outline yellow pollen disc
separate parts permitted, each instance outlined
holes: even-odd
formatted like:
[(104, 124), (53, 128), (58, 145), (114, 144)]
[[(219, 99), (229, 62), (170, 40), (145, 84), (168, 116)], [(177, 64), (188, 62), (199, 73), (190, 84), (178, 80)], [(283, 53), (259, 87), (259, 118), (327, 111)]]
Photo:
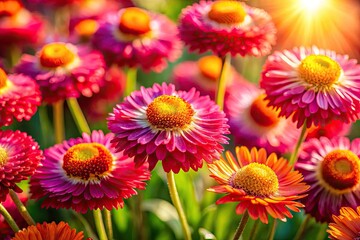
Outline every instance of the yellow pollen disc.
[(12, 16), (19, 12), (22, 8), (22, 6), (20, 2), (16, 0), (9, 0), (5, 1), (0, 1), (0, 17), (3, 16)]
[(51, 43), (46, 45), (45, 45), (40, 52), (40, 62), (43, 67), (54, 68), (58, 67), (65, 66), (70, 63), (75, 59), (75, 54), (67, 47), (65, 43)]
[(99, 26), (98, 22), (96, 20), (90, 19), (85, 19), (87, 20), (80, 21), (74, 28), (76, 32), (79, 36), (85, 37), (89, 37), (91, 36), (98, 30)]
[(151, 18), (150, 17), (145, 11), (139, 8), (133, 7), (129, 7), (131, 8), (126, 8), (122, 15), (121, 14), (119, 25), (119, 29), (122, 33), (136, 35), (141, 35), (147, 33), (151, 30), (150, 27)]
[(216, 81), (217, 81), (220, 75), (222, 62), (221, 58), (220, 58), (216, 56), (205, 56), (198, 60), (198, 66), (200, 71), (203, 76), (211, 80)]
[(97, 143), (80, 143), (69, 148), (63, 158), (63, 168), (66, 172), (68, 176), (85, 180), (94, 179), (98, 179), (105, 175), (110, 170), (112, 163), (113, 159), (112, 155), (108, 149), (104, 145)]
[(0, 89), (6, 86), (7, 80), (7, 75), (4, 70), (0, 68)]
[(261, 94), (254, 100), (250, 107), (250, 114), (254, 121), (261, 126), (266, 127), (272, 126), (278, 123), (279, 119), (278, 114), (280, 110), (277, 110), (277, 111), (273, 108), (272, 107), (268, 107), (267, 105), (269, 101), (265, 99), (266, 95), (265, 94)]
[(303, 59), (298, 67), (298, 71), (299, 77), (308, 83), (319, 88), (326, 87), (330, 87), (332, 84), (337, 82), (341, 74), (342, 70), (341, 66), (335, 61), (328, 56), (320, 55), (310, 55)]
[(218, 23), (231, 25), (232, 24), (238, 24), (242, 22), (243, 22), (246, 16), (246, 12), (241, 3), (240, 3), (236, 1), (218, 1), (213, 3), (210, 10), (208, 14), (208, 17), (212, 20)]
[(324, 159), (321, 164), (321, 172), (322, 178), (325, 182), (327, 184), (334, 189), (339, 190), (351, 189), (359, 184), (360, 180), (360, 164), (358, 156), (349, 150), (334, 150), (326, 155)]
[(8, 156), (7, 152), (4, 148), (0, 146), (0, 167), (4, 165), (7, 161), (8, 160)]
[(153, 127), (161, 129), (183, 129), (187, 127), (192, 121), (192, 117), (195, 113), (190, 104), (181, 98), (176, 96), (163, 95), (154, 99), (152, 103), (150, 103), (146, 111), (147, 118), (149, 122)]
[(255, 163), (250, 163), (237, 171), (233, 178), (233, 186), (240, 189), (244, 190), (247, 194), (255, 196), (269, 196), (274, 194), (278, 191), (279, 187), (278, 177), (274, 171), (269, 167), (263, 164)]

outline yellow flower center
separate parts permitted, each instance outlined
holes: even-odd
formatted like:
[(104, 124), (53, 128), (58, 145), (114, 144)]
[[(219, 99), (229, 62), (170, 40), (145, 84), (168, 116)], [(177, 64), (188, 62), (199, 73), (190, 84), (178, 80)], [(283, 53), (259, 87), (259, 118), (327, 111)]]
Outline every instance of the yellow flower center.
[(122, 33), (136, 35), (141, 35), (147, 33), (151, 30), (150, 27), (151, 18), (150, 17), (146, 12), (141, 9), (134, 7), (129, 7), (131, 8), (126, 8), (122, 15), (121, 14), (119, 25), (119, 29)]
[(276, 111), (273, 107), (269, 107), (266, 105), (270, 102), (267, 100), (265, 100), (266, 95), (265, 94), (261, 94), (254, 100), (250, 107), (250, 114), (254, 121), (261, 126), (266, 127), (272, 126), (278, 123), (279, 119), (278, 114), (280, 110)]
[(12, 16), (19, 12), (22, 8), (22, 6), (20, 2), (16, 0), (9, 0), (5, 1), (0, 1), (0, 17), (5, 16)]
[(4, 148), (0, 146), (0, 167), (4, 165), (7, 161), (8, 159), (8, 155), (6, 149), (4, 149)]
[(255, 163), (250, 163), (237, 171), (233, 179), (233, 185), (237, 188), (244, 190), (248, 194), (255, 196), (269, 196), (274, 194), (278, 191), (279, 187), (278, 177), (274, 171), (269, 167), (263, 164)]
[(335, 61), (328, 56), (320, 55), (310, 55), (303, 59), (298, 67), (298, 71), (299, 77), (308, 83), (318, 88), (329, 87), (333, 84), (337, 82), (341, 74), (342, 70), (341, 66)]
[(7, 75), (4, 70), (0, 68), (0, 89), (1, 89), (6, 86), (7, 80)]
[(358, 185), (360, 181), (360, 160), (356, 154), (349, 150), (334, 150), (326, 155), (324, 159), (321, 164), (321, 172), (322, 178), (329, 187), (335, 190), (349, 190)]
[(74, 28), (75, 32), (80, 36), (85, 37), (89, 37), (91, 36), (98, 30), (99, 26), (99, 25), (97, 21), (92, 19), (87, 19), (80, 21)]
[(219, 77), (221, 71), (222, 59), (216, 56), (206, 56), (199, 59), (198, 64), (199, 69), (202, 75), (207, 78), (214, 81), (217, 81)]
[(51, 43), (46, 45), (45, 45), (40, 52), (40, 62), (43, 67), (51, 68), (62, 67), (60, 66), (65, 66), (70, 63), (72, 63), (75, 58), (76, 55), (67, 47), (65, 43)]
[(192, 117), (195, 113), (190, 104), (181, 98), (176, 96), (163, 95), (154, 99), (152, 103), (150, 103), (146, 111), (147, 118), (149, 122), (153, 127), (161, 129), (183, 129), (187, 127), (192, 121)]
[(208, 17), (212, 20), (218, 23), (231, 25), (232, 24), (238, 24), (244, 21), (244, 20), (246, 16), (246, 12), (242, 4), (236, 1), (218, 1), (213, 3), (210, 10), (208, 14)]
[(83, 180), (94, 180), (99, 179), (103, 176), (105, 176), (110, 169), (112, 165), (113, 157), (109, 150), (101, 144), (97, 143), (82, 143), (75, 145), (68, 149), (63, 158), (63, 168), (69, 177), (79, 178)]

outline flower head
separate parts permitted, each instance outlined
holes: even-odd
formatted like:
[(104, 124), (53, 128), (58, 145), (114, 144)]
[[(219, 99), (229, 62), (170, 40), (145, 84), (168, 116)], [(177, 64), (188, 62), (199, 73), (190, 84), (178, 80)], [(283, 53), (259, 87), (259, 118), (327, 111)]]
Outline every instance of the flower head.
[(115, 63), (121, 66), (138, 67), (146, 71), (152, 70), (158, 72), (162, 71), (166, 66), (168, 61), (175, 61), (181, 54), (181, 42), (177, 36), (178, 32), (175, 24), (169, 20), (166, 16), (149, 12), (145, 10), (135, 7), (121, 9), (115, 14), (109, 14), (105, 22), (100, 26), (93, 39), (94, 46), (105, 54), (110, 63)]
[(218, 158), (223, 149), (222, 144), (227, 143), (227, 138), (223, 135), (228, 133), (228, 127), (224, 112), (220, 111), (218, 106), (206, 96), (202, 98), (194, 88), (188, 92), (182, 91), (176, 91), (174, 85), (163, 83), (161, 86), (157, 84), (150, 88), (143, 87), (126, 98), (124, 102), (116, 106), (113, 112), (108, 119), (108, 128), (117, 135), (114, 140), (117, 149), (133, 157), (138, 166), (147, 161), (151, 170), (155, 167), (156, 163), (161, 159), (163, 167), (166, 172), (172, 171), (178, 173), (180, 170), (187, 171), (191, 168), (195, 170), (201, 167), (204, 159), (207, 162), (212, 162), (214, 158)]
[(341, 207), (346, 206), (356, 208), (360, 203), (360, 162), (359, 158), (360, 154), (360, 139), (355, 139), (351, 142), (347, 137), (340, 137), (329, 139), (323, 136), (319, 139), (313, 138), (304, 143), (295, 168), (303, 174), (306, 183), (311, 186), (307, 197), (302, 200), (305, 205), (305, 212), (311, 214), (317, 221), (324, 222), (331, 222), (331, 214), (338, 215)]
[(236, 214), (242, 214), (247, 210), (251, 218), (256, 219), (260, 218), (263, 223), (268, 223), (268, 214), (285, 222), (287, 217), (292, 219), (292, 215), (288, 209), (299, 213), (299, 207), (304, 207), (304, 205), (296, 201), (306, 196), (302, 193), (306, 192), (309, 186), (302, 182), (303, 176), (297, 171), (292, 171), (292, 166), (288, 164), (287, 160), (283, 158), (279, 158), (273, 153), (268, 156), (265, 149), (260, 149), (252, 148), (250, 152), (246, 147), (236, 147), (236, 159), (228, 150), (225, 154), (226, 158), (221, 158), (213, 163), (208, 165), (211, 175), (219, 184), (207, 190), (218, 193), (228, 194), (220, 199), (215, 203), (220, 204), (231, 202), (238, 202), (236, 209)]
[(331, 239), (352, 240), (357, 239), (359, 238), (360, 228), (360, 206), (358, 206), (355, 211), (353, 208), (349, 207), (342, 207), (340, 210), (340, 215), (333, 215), (333, 220), (334, 221), (329, 224), (329, 229), (326, 231), (330, 234), (329, 238)]
[(93, 131), (91, 135), (83, 133), (82, 138), (76, 138), (65, 141), (61, 144), (57, 144), (45, 150), (44, 154), (45, 158), (31, 179), (30, 186), (31, 197), (35, 199), (45, 198), (42, 207), (63, 208), (72, 209), (78, 212), (84, 213), (88, 210), (99, 209), (105, 208), (109, 210), (113, 208), (123, 207), (124, 199), (136, 194), (135, 188), (141, 189), (145, 188), (145, 181), (150, 178), (150, 174), (147, 168), (147, 164), (136, 169), (132, 160), (118, 151), (117, 153), (110, 141), (114, 138), (112, 133), (104, 135), (102, 131)]
[(67, 240), (83, 240), (84, 238), (83, 232), (79, 232), (77, 233), (75, 229), (71, 229), (71, 228), (68, 224), (62, 221), (57, 224), (55, 222), (47, 223), (45, 222), (41, 224), (37, 222), (36, 226), (32, 225), (16, 233), (12, 240), (46, 240), (50, 239)]
[[(177, 89), (182, 90), (188, 91), (194, 87), (203, 95), (209, 95), (213, 100), (215, 97), (215, 93), (217, 86), (217, 82), (219, 78), (221, 70), (222, 60), (218, 57), (214, 55), (209, 55), (201, 58), (197, 61), (188, 61), (182, 62), (176, 66), (173, 70), (173, 82)], [(247, 84), (246, 80), (239, 74), (236, 71), (232, 66), (226, 82), (227, 86), (227, 89), (229, 89), (238, 83)]]
[(81, 95), (89, 97), (95, 93), (99, 92), (100, 88), (104, 83), (105, 65), (104, 59), (100, 53), (95, 51), (91, 51), (84, 47), (78, 47), (70, 43), (58, 42), (54, 42), (45, 45), (35, 56), (25, 54), (22, 57), (19, 64), (15, 67), (15, 71), (28, 75), (35, 79), (39, 85), (44, 101), (48, 103), (52, 103), (57, 101), (72, 97), (78, 97)]
[(278, 116), (278, 111), (271, 107), (267, 106), (266, 94), (260, 89), (254, 85), (249, 83), (244, 84), (239, 84), (229, 89), (229, 93), (225, 102), (225, 111), (229, 119), (230, 129), (236, 144), (251, 147), (265, 148), (269, 152), (275, 152), (281, 154), (292, 150), (300, 134), (300, 132), (292, 121), (283, 117)]
[(22, 5), (21, 1), (17, 0), (2, 0), (0, 7), (0, 52), (4, 54), (8, 51), (9, 44), (17, 46), (29, 45), (38, 43), (42, 39), (43, 35), (43, 25), (44, 27), (43, 19), (39, 16), (35, 14), (31, 13), (26, 9)]
[(12, 124), (14, 118), (18, 121), (26, 120), (30, 120), (32, 116), (36, 113), (38, 107), (41, 103), (41, 96), (39, 88), (35, 81), (29, 77), (24, 75), (18, 74), (11, 74), (7, 75), (0, 67), (0, 126), (8, 126)]
[(293, 121), (297, 122), (298, 127), (302, 126), (306, 120), (307, 128), (313, 124), (317, 126), (327, 124), (330, 120), (335, 119), (348, 123), (359, 118), (360, 104), (360, 85), (358, 82), (360, 79), (360, 65), (358, 65), (356, 60), (349, 60), (348, 55), (341, 55), (329, 50), (319, 49), (316, 47), (308, 48), (300, 47), (289, 51), (277, 52), (268, 57), (263, 70), (260, 85), (267, 93), (270, 105), (280, 109), (280, 115), (288, 117), (292, 116)]
[(242, 56), (248, 55), (257, 56), (262, 56), (268, 54), (271, 50), (271, 46), (275, 44), (275, 36), (276, 30), (270, 16), (263, 10), (251, 7), (243, 3), (235, 1), (200, 1), (200, 3), (196, 3), (184, 9), (181, 14), (179, 22), (179, 31), (181, 39), (189, 46), (190, 50), (197, 50), (201, 53), (210, 50), (217, 55), (223, 56), (228, 53), (234, 56), (239, 53)]
[(344, 136), (345, 136), (350, 132), (352, 125), (351, 123), (345, 123), (339, 120), (330, 120), (330, 122), (329, 123), (325, 125), (313, 126), (308, 129), (307, 136), (306, 134), (307, 139), (314, 138), (319, 138), (322, 136), (324, 136), (330, 139), (335, 137)]
[(40, 161), (43, 157), (42, 152), (39, 148), (38, 144), (29, 136), (26, 133), (18, 131), (7, 130), (3, 131), (0, 131), (0, 202), (5, 201), (5, 200), (10, 188), (17, 192), (21, 192), (22, 191), (16, 184), (23, 180), (24, 180), (31, 176), (35, 171)]

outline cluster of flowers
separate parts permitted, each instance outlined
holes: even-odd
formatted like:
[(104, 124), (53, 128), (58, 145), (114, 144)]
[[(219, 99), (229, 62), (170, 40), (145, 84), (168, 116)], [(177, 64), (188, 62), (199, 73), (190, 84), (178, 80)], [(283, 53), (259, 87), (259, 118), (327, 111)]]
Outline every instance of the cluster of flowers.
[[(69, 7), (72, 17), (65, 31), (58, 16), (52, 23), (38, 13), (34, 14), (19, 0), (0, 0), (0, 127), (11, 127), (14, 121), (30, 120), (36, 113), (41, 104), (55, 106), (67, 99), (78, 99), (87, 116), (104, 120), (106, 115), (109, 134), (99, 130), (83, 132), (81, 137), (60, 141), (43, 151), (35, 140), (23, 131), (6, 129), (0, 130), (0, 204), (10, 210), (12, 203), (8, 197), (23, 191), (17, 184), (23, 180), (29, 179), (31, 199), (42, 200), (42, 207), (71, 209), (83, 214), (90, 210), (123, 208), (125, 199), (137, 194), (136, 189), (144, 189), (158, 161), (166, 173), (197, 171), (206, 161), (211, 177), (219, 184), (207, 190), (225, 195), (217, 203), (237, 202), (236, 212), (268, 224), (268, 216), (285, 221), (293, 216), (289, 210), (297, 212), (302, 208), (319, 222), (331, 223), (328, 232), (333, 238), (348, 239), (358, 238), (360, 217), (360, 139), (351, 140), (345, 136), (360, 113), (360, 67), (355, 59), (313, 46), (271, 52), (276, 40), (276, 30), (270, 16), (265, 11), (237, 1), (201, 1), (183, 9), (178, 26), (165, 16), (137, 7), (130, 1), (89, 1), (51, 0), (45, 1), (27, 0), (28, 5), (45, 4), (48, 11)], [(197, 61), (184, 61), (173, 69), (172, 83), (155, 84), (148, 88), (132, 89), (130, 94), (120, 101), (125, 88), (130, 85), (121, 68), (160, 72), (181, 56), (183, 45), (200, 53), (211, 51), (213, 55), (204, 56)], [(12, 239), (31, 239), (35, 235), (42, 239), (51, 234), (57, 239), (84, 239), (83, 234), (71, 229), (66, 222), (57, 223), (34, 224), (16, 233)], [(261, 57), (268, 55), (258, 85), (248, 81), (231, 66), (226, 66), (226, 59), (236, 55)], [(216, 101), (224, 75), (225, 79), (224, 107)], [(231, 133), (235, 146), (235, 155), (228, 151), (221, 155)], [(13, 234), (0, 215), (2, 234)], [(296, 161), (290, 162), (283, 157), (291, 151)], [(109, 115), (104, 106), (117, 103)], [(18, 61), (14, 61), (14, 54), (23, 53)], [(306, 134), (305, 141), (300, 148), (301, 139)], [(27, 225), (18, 221), (19, 226)]]

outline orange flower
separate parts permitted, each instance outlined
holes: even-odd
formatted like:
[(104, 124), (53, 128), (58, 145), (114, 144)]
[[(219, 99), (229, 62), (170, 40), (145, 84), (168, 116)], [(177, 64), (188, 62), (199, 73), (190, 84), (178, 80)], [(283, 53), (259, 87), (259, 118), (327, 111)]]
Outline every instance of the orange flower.
[(236, 159), (228, 150), (226, 153), (226, 159), (221, 158), (213, 163), (208, 165), (211, 175), (220, 185), (207, 189), (210, 191), (218, 193), (226, 193), (227, 195), (219, 199), (216, 203), (220, 204), (228, 202), (239, 202), (236, 208), (236, 214), (242, 214), (247, 210), (251, 218), (256, 219), (260, 218), (263, 223), (268, 223), (268, 214), (285, 222), (287, 217), (292, 219), (292, 215), (288, 209), (299, 213), (299, 207), (304, 207), (304, 205), (295, 201), (306, 196), (306, 194), (301, 194), (308, 190), (309, 186), (302, 182), (303, 176), (297, 171), (293, 171), (291, 165), (283, 158), (279, 158), (273, 153), (267, 156), (266, 150), (262, 148), (258, 150), (253, 147), (250, 152), (247, 147), (236, 147)]
[(43, 224), (37, 223), (37, 226), (28, 226), (27, 228), (20, 231), (16, 233), (12, 240), (31, 240), (35, 239), (40, 240), (54, 239), (65, 240), (83, 240), (84, 238), (83, 232), (76, 233), (76, 229), (71, 229), (69, 225), (65, 222), (61, 222), (57, 224), (55, 222), (49, 223), (44, 222)]
[(334, 223), (330, 223), (329, 225), (329, 229), (326, 231), (330, 234), (329, 238), (331, 239), (335, 239), (350, 240), (357, 239), (359, 238), (360, 226), (360, 206), (358, 207), (357, 207), (356, 211), (350, 207), (344, 207), (340, 209), (340, 215), (338, 216), (333, 215), (333, 217)]

